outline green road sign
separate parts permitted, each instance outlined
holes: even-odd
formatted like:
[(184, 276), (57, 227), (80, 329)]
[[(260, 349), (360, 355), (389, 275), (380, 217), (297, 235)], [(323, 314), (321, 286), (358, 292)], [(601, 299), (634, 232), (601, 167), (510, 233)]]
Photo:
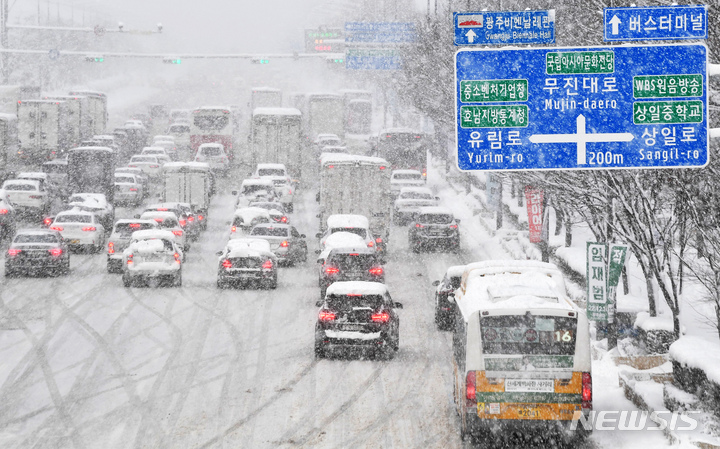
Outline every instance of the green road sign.
[(506, 102), (527, 101), (528, 97), (528, 81), (523, 79), (515, 80), (478, 80), (460, 81), (460, 102)]
[(633, 123), (637, 125), (652, 124), (702, 123), (703, 119), (703, 102), (700, 100), (692, 100), (688, 101), (655, 101), (633, 102)]
[(528, 105), (490, 105), (488, 106), (462, 106), (460, 112), (461, 120), (460, 124), (462, 128), (480, 128), (513, 127), (526, 127), (528, 124)]
[(590, 74), (613, 73), (615, 65), (614, 62), (614, 51), (580, 51), (578, 52), (550, 52), (546, 54), (546, 69), (548, 75), (577, 74)]
[(619, 279), (626, 260), (627, 254), (628, 246), (623, 244), (611, 244), (609, 250), (608, 271), (607, 282), (609, 287), (617, 287), (619, 283)]
[(703, 96), (703, 76), (700, 74), (688, 74), (686, 75), (660, 75), (638, 76), (633, 76), (633, 94), (634, 98), (665, 98)]

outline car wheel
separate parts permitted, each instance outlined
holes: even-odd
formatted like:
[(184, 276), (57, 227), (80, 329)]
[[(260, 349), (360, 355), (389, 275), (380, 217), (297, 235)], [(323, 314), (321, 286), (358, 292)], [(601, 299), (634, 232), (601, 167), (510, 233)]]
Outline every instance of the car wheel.
[(130, 278), (124, 275), (122, 277), (123, 286), (127, 288), (132, 286), (132, 282)]
[(289, 213), (293, 213), (294, 209), (293, 203), (290, 203), (286, 205), (286, 208)]
[(5, 272), (5, 277), (11, 278), (16, 276), (16, 272), (15, 271), (10, 269), (6, 267)]
[(182, 274), (180, 271), (175, 277), (173, 283), (173, 287), (182, 287)]
[(69, 260), (63, 267), (62, 271), (61, 272), (63, 276), (65, 276), (69, 275), (70, 271), (70, 267)]
[(399, 350), (399, 342), (400, 338), (399, 336), (399, 332), (397, 332), (394, 339), (392, 339), (391, 346), (393, 350), (393, 352), (395, 352)]
[(322, 359), (327, 357), (327, 353), (323, 343), (320, 341), (316, 340), (314, 348), (315, 359)]
[(227, 289), (228, 285), (227, 283), (219, 279), (216, 281), (216, 285), (218, 289)]

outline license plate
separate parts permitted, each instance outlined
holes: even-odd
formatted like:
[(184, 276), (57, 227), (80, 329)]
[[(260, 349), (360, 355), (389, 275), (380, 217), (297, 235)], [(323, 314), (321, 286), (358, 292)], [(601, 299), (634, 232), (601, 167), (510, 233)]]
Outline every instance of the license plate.
[(364, 326), (363, 325), (355, 324), (347, 324), (343, 325), (342, 330), (347, 331), (360, 331), (364, 330)]
[(69, 244), (79, 244), (80, 242), (80, 240), (78, 239), (77, 239), (70, 240)]
[(540, 412), (539, 408), (535, 407), (521, 407), (517, 409), (518, 413), (518, 417), (522, 419), (534, 419), (540, 417)]
[(554, 379), (505, 379), (505, 392), (554, 392)]

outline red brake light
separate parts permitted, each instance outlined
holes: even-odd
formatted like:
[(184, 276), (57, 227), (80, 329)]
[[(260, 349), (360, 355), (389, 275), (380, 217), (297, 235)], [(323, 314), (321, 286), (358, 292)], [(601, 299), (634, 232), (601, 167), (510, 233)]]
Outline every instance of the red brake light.
[(456, 229), (458, 228), (457, 224), (452, 224), (448, 227), (452, 229)]
[(141, 227), (142, 226), (138, 223), (133, 223), (129, 224), (129, 227), (135, 229), (137, 229)]
[(237, 227), (236, 226), (232, 226), (231, 228), (231, 232), (234, 233), (237, 231)]
[(150, 168), (159, 168), (159, 165), (150, 165)]
[(227, 269), (228, 268), (232, 268), (232, 262), (228, 259), (224, 259), (222, 263), (222, 266)]
[(174, 255), (175, 260), (179, 265), (182, 262), (180, 254), (176, 252)]
[(53, 221), (52, 218), (48, 217), (46, 217), (45, 219), (44, 217), (43, 224), (46, 226), (48, 226), (53, 223), (51, 222)]
[(200, 215), (198, 216), (199, 220), (203, 220), (204, 218), (204, 216), (202, 215)]
[(0, 215), (4, 215), (8, 214), (9, 210), (7, 209), (0, 209)]
[(51, 229), (57, 231), (63, 231), (64, 228), (61, 226), (51, 226), (50, 230)]
[(62, 250), (61, 248), (52, 248), (48, 250), (52, 256), (57, 257), (61, 255), (63, 251)]
[(96, 227), (92, 226), (87, 226), (89, 227), (84, 227), (83, 226), (82, 231), (96, 231)]
[(333, 275), (339, 273), (339, 269), (335, 267), (331, 266), (329, 266), (325, 268), (325, 273), (331, 275)]
[(468, 371), (466, 378), (466, 399), (475, 402), (476, 400), (476, 371)]
[(190, 216), (186, 219), (190, 222), (193, 222), (194, 220), (194, 216)]
[(160, 208), (155, 209), (158, 211), (168, 211), (169, 209), (164, 207), (160, 207)]
[(332, 312), (325, 310), (321, 310), (319, 313), (319, 317), (320, 321), (331, 321), (335, 320), (336, 315)]
[(129, 163), (128, 167), (134, 168), (138, 166), (130, 164)]
[(381, 170), (385, 170), (386, 167), (384, 166), (380, 166), (379, 169)]
[(136, 189), (138, 188), (130, 188), (129, 191), (133, 191), (133, 192), (138, 190)]
[(424, 228), (424, 226), (422, 224), (418, 223), (416, 223), (415, 227), (418, 228)]
[(181, 230), (173, 230), (172, 233), (176, 236), (181, 236), (183, 235), (183, 231)]
[(154, 220), (159, 223), (160, 223), (164, 220), (161, 218), (155, 218)]
[(378, 276), (383, 275), (384, 271), (383, 268), (378, 266), (379, 267), (373, 267), (369, 269), (369, 273), (373, 275)]
[(269, 270), (273, 268), (273, 264), (272, 260), (267, 260), (260, 266), (264, 269), (265, 269)]
[(8, 255), (13, 257), (16, 256), (22, 252), (22, 250), (21, 249), (11, 248), (9, 249), (8, 250)]
[(582, 404), (583, 408), (590, 408), (592, 399), (592, 379), (590, 373), (582, 373)]
[(370, 247), (374, 247), (375, 245), (376, 244), (372, 241), (368, 242), (367, 246)]
[(289, 242), (285, 240), (280, 243), (280, 247), (284, 247), (285, 248), (289, 246)]
[(127, 265), (129, 265), (133, 263), (133, 254), (129, 254), (127, 257)]
[(385, 323), (389, 321), (389, 314), (386, 312), (381, 312), (379, 313), (373, 313), (371, 317), (373, 322), (380, 322)]
[(188, 222), (184, 219), (181, 219), (180, 218), (179, 223), (181, 227), (185, 227), (187, 223)]
[(108, 245), (108, 254), (113, 254), (115, 253), (114, 246), (114, 242), (109, 242)]
[(380, 237), (378, 237), (375, 239), (376, 243), (382, 243), (382, 238)]
[(286, 216), (282, 216), (284, 217), (281, 217), (280, 221), (283, 223), (287, 223), (288, 220)]

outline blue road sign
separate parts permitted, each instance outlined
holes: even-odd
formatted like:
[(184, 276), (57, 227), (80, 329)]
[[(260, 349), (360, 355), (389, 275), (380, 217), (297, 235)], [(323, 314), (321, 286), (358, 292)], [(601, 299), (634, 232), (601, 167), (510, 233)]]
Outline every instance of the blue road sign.
[(413, 42), (416, 36), (415, 23), (393, 22), (345, 22), (345, 43), (406, 43)]
[(604, 41), (661, 40), (694, 39), (707, 39), (707, 7), (702, 5), (694, 6), (640, 7), (605, 8), (604, 13)]
[(345, 60), (345, 68), (355, 70), (399, 70), (402, 66), (402, 58), (396, 49), (392, 48), (350, 48), (346, 49)]
[(489, 12), (485, 11), (477, 12), (457, 12), (453, 13), (454, 29), (454, 45), (459, 46), (499, 44), (547, 44), (555, 42), (555, 10), (546, 10), (544, 11), (511, 11)]
[(458, 167), (463, 170), (599, 169), (622, 168), (701, 167), (708, 163), (707, 98), (707, 47), (703, 44), (624, 46), (573, 48), (514, 49), (464, 49), (455, 54)]

